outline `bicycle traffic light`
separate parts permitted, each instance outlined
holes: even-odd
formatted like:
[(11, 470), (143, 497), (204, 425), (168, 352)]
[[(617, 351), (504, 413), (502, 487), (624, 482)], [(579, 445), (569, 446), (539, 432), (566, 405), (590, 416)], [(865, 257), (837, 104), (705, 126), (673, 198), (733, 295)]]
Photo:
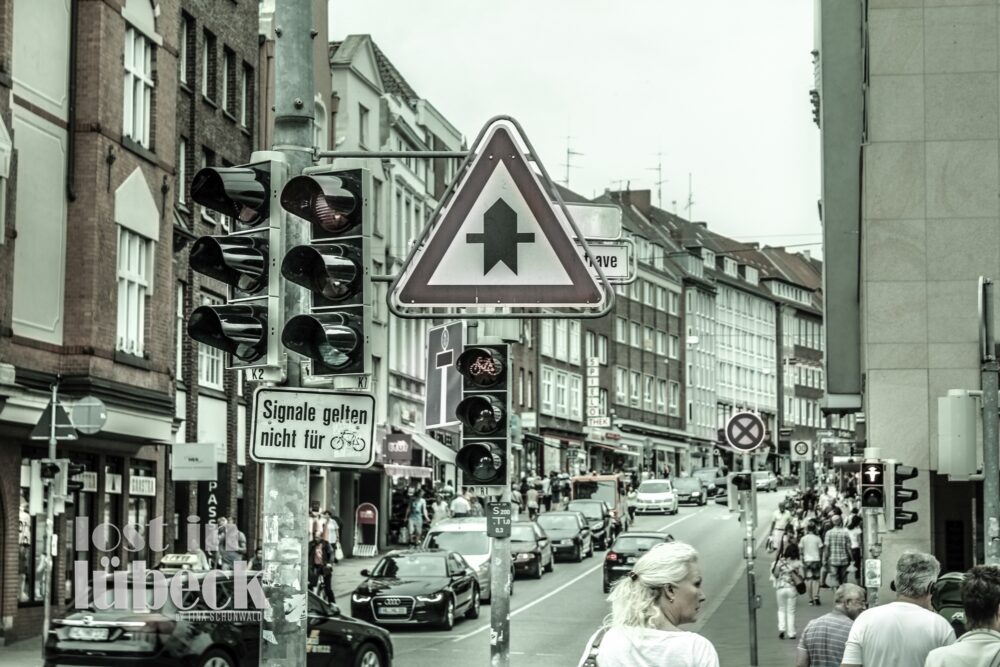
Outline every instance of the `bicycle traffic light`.
[(187, 327), (190, 336), (201, 343), (228, 353), (227, 368), (277, 368), (280, 363), (276, 332), (281, 318), (281, 302), (277, 259), (273, 255), (281, 246), (281, 211), (277, 204), (277, 190), (287, 176), (287, 167), (279, 153), (260, 152), (252, 155), (252, 163), (231, 167), (206, 167), (196, 173), (191, 185), (192, 198), (196, 203), (230, 218), (229, 234), (200, 237), (191, 247), (189, 261), (192, 269), (228, 286), (227, 303), (223, 305), (204, 305), (194, 308)]
[(455, 366), (462, 377), (462, 399), (456, 409), (456, 416), (462, 424), (462, 445), (456, 457), (456, 464), (463, 474), (462, 486), (505, 486), (509, 484), (509, 372), (509, 347), (505, 345), (474, 346), (468, 345), (458, 359)]
[(861, 463), (861, 483), (860, 487), (861, 503), (863, 508), (870, 508), (885, 509), (885, 485), (884, 474), (885, 466), (882, 461), (875, 460)]
[(310, 359), (314, 376), (366, 375), (371, 373), (371, 350), (370, 346), (372, 289), (371, 272), (371, 215), (372, 177), (367, 169), (334, 169), (318, 167), (292, 179), (283, 188), (280, 199), (282, 208), (310, 224), (310, 243), (291, 248), (281, 261), (281, 276), (308, 289), (311, 295), (311, 312), (290, 318), (283, 328), (281, 339), (285, 347)]
[(886, 525), (889, 530), (898, 530), (909, 524), (917, 522), (919, 518), (918, 512), (903, 510), (903, 504), (918, 499), (918, 492), (914, 489), (905, 488), (901, 485), (907, 481), (916, 478), (919, 472), (915, 467), (903, 465), (895, 462), (886, 460), (885, 491), (888, 501), (886, 505)]

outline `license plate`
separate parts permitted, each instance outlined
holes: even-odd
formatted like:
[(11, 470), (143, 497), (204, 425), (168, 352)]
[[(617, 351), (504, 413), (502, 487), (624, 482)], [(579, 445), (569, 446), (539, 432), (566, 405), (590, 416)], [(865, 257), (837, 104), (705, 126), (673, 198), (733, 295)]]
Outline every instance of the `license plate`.
[(70, 627), (68, 635), (70, 639), (92, 641), (100, 641), (107, 640), (109, 636), (109, 628)]
[(406, 615), (407, 611), (406, 607), (398, 606), (392, 607), (384, 607), (380, 608), (381, 614), (386, 615)]
[(628, 564), (636, 562), (637, 558), (638, 557), (626, 557), (624, 560), (625, 563)]

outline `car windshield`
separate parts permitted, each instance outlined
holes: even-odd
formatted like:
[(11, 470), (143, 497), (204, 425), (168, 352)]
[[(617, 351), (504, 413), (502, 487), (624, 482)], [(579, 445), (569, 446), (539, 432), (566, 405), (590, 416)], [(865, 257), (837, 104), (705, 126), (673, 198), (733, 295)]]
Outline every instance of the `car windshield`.
[(758, 471), (753, 473), (756, 479), (768, 479), (771, 474), (769, 471)]
[(569, 504), (568, 509), (572, 511), (577, 511), (581, 512), (589, 519), (603, 519), (603, 510), (601, 505), (597, 503), (585, 502), (578, 502), (574, 501)]
[(670, 482), (651, 482), (647, 481), (641, 483), (638, 489), (638, 493), (669, 493), (672, 489)]
[(699, 480), (695, 478), (680, 478), (674, 481), (674, 488), (680, 491), (686, 492), (701, 491), (701, 484)]
[(574, 530), (578, 528), (578, 524), (577, 520), (574, 516), (566, 515), (555, 515), (544, 513), (537, 518), (538, 524), (544, 528), (549, 529), (565, 529)]
[(511, 539), (517, 541), (533, 542), (536, 538), (534, 530), (531, 525), (519, 524), (521, 525), (515, 524), (512, 526)]
[(616, 482), (613, 480), (578, 480), (573, 482), (572, 493), (572, 498), (584, 500), (586, 499), (601, 500), (612, 506), (616, 504)]
[(619, 552), (645, 552), (657, 545), (664, 543), (666, 537), (646, 537), (623, 535), (616, 540), (612, 547), (612, 551)]
[(433, 532), (429, 538), (426, 546), (430, 548), (438, 548), (457, 552), (463, 555), (486, 555), (489, 551), (489, 543), (485, 532), (457, 531)]
[(384, 557), (376, 566), (373, 572), (373, 576), (398, 578), (403, 577), (438, 577), (446, 575), (445, 557), (439, 556), (408, 554), (410, 555), (388, 556)]

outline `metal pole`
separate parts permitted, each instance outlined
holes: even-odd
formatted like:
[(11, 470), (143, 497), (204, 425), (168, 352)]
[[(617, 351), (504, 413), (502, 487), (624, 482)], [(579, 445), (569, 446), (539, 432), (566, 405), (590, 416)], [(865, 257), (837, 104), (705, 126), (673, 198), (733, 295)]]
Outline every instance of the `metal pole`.
[(742, 455), (743, 472), (749, 474), (750, 484), (750, 490), (741, 492), (742, 516), (745, 528), (745, 548), (747, 595), (750, 654), (750, 667), (758, 667), (758, 655), (757, 620), (756, 613), (759, 603), (756, 591), (755, 570), (755, 553), (756, 501), (755, 482), (753, 478), (751, 462), (751, 454), (746, 453)]
[[(878, 517), (880, 510), (876, 508), (864, 508), (863, 513), (863, 545), (868, 549), (868, 557), (876, 560), (880, 558), (881, 552), (880, 536), (878, 529)], [(877, 604), (880, 587), (880, 578), (877, 585), (869, 586), (867, 578), (862, 572), (863, 579), (867, 592), (867, 602), (870, 607)], [(886, 502), (893, 502), (890, 498)]]
[[(55, 479), (51, 479), (47, 484), (46, 534), (44, 539), (45, 551), (43, 561), (44, 567), (43, 580), (44, 600), (42, 638), (43, 652), (47, 639), (51, 621), (52, 578), (53, 562), (52, 556), (54, 535)], [(49, 460), (55, 460), (57, 455), (56, 421), (59, 377), (52, 386), (51, 395), (51, 407), (50, 434), (48, 442), (48, 456)]]
[[(510, 667), (510, 600), (509, 593), (512, 575), (510, 566), (511, 552), (509, 537), (491, 538), (493, 545), (493, 561), (491, 565), (491, 597), (490, 604), (491, 616), (490, 653), (491, 667)], [(509, 508), (511, 501), (511, 489), (509, 484), (503, 487), (500, 499)], [(510, 444), (508, 440), (508, 450), (507, 461), (510, 462)]]
[(981, 304), (981, 329), (984, 333), (985, 346), (981, 370), (981, 386), (983, 394), (983, 410), (982, 414), (984, 483), (983, 488), (983, 518), (985, 561), (986, 565), (1000, 565), (1000, 435), (998, 431), (998, 371), (1000, 367), (996, 357), (993, 315), (993, 281), (985, 278), (982, 283)]
[[(265, 464), (263, 474), (263, 519), (264, 569), (274, 575), (264, 586), (268, 606), (262, 623), (260, 666), (265, 667), (306, 667), (306, 655), (308, 602), (306, 569), (308, 538), (308, 467), (282, 464)], [(313, 144), (314, 90), (312, 44), (312, 2), (308, 0), (278, 0), (275, 10), (275, 113), (274, 144), (286, 157), (290, 175), (296, 175), (312, 164)], [(283, 281), (282, 299), (285, 319), (306, 312), (304, 290), (290, 281)], [(284, 225), (282, 256), (292, 247), (308, 242), (305, 225), (290, 221)], [(301, 387), (301, 369), (296, 359), (288, 361), (287, 387)], [(271, 186), (282, 187), (283, 182)]]

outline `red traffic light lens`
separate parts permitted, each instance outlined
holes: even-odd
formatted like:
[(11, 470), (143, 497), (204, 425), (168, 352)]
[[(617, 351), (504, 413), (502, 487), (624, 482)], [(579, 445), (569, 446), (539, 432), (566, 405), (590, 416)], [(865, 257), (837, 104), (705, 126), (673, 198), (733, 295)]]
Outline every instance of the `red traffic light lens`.
[(332, 234), (339, 234), (349, 231), (357, 222), (352, 215), (358, 207), (358, 199), (353, 191), (345, 187), (345, 181), (340, 177), (328, 174), (315, 174), (295, 177), (288, 182), (281, 194), (281, 204), (283, 208), (293, 214), (319, 226), (326, 232)]
[(465, 351), (459, 358), (457, 362), (457, 370), (465, 377), (468, 382), (477, 387), (486, 388), (495, 386), (503, 382), (505, 367), (503, 358), (494, 351), (488, 348), (473, 348)]

